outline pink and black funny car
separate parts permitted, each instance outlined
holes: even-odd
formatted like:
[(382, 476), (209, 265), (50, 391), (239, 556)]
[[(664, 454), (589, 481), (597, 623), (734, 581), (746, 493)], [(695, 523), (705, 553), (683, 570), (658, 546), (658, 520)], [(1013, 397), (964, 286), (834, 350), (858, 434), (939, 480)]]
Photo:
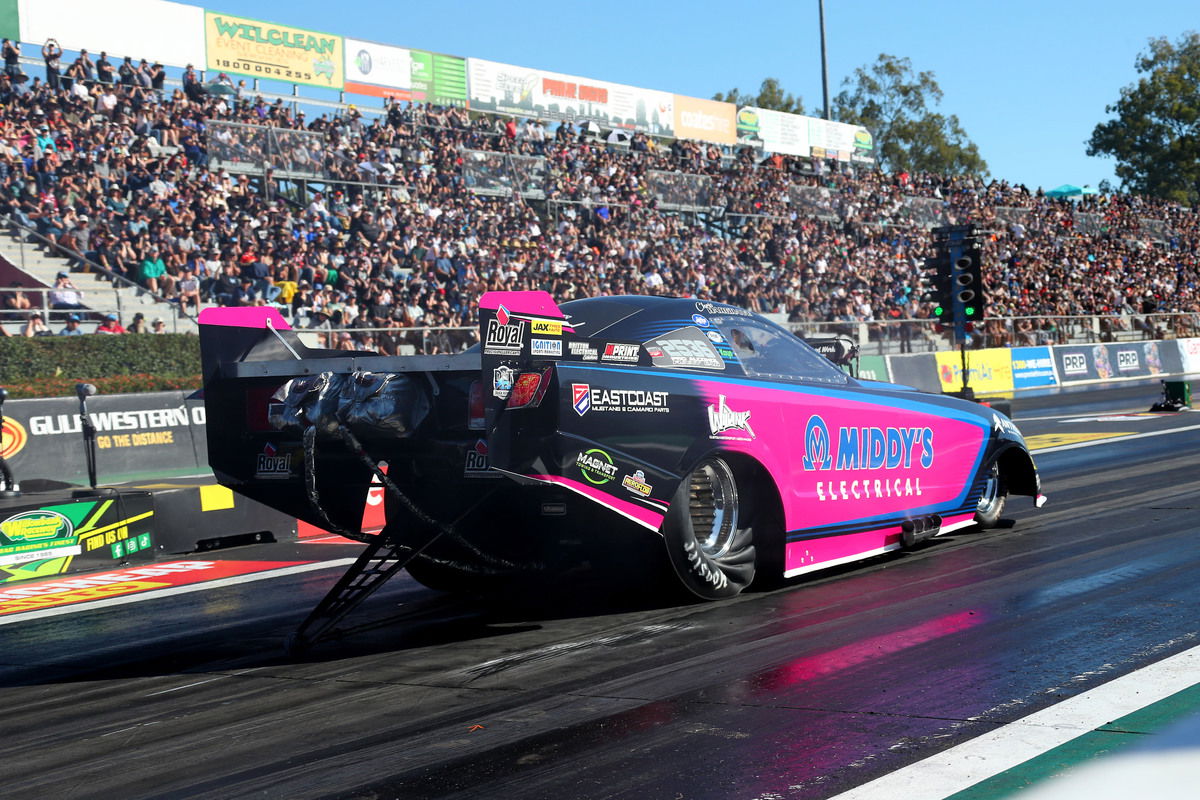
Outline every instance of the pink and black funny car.
[[(407, 567), (418, 580), (439, 589), (471, 589), (534, 571), (563, 570), (586, 554), (619, 553), (624, 542), (653, 536), (665, 548), (675, 579), (700, 599), (736, 596), (758, 576), (776, 580), (888, 552), (967, 525), (994, 526), (1010, 493), (1040, 498), (1039, 475), (1020, 433), (1009, 418), (983, 405), (888, 384), (855, 380), (790, 332), (742, 308), (691, 299), (648, 297), (602, 297), (556, 305), (545, 292), (492, 292), (480, 300), (480, 344), (461, 354), (393, 357), (306, 348), (277, 313), (268, 309), (215, 309), (204, 312), (201, 337), (208, 413), (210, 462), (222, 483), (278, 509), (373, 545), (359, 573)], [(373, 479), (386, 487), (387, 525), (378, 535), (359, 530), (365, 495)]]

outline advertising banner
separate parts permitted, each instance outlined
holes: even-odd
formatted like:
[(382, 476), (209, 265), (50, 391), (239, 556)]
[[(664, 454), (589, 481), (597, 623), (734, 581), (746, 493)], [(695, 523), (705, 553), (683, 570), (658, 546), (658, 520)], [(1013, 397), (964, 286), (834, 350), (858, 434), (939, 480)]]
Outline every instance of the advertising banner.
[[(185, 401), (182, 391), (125, 395), (97, 396), (88, 399), (88, 412), (97, 431), (97, 468), (99, 483), (116, 482), (153, 474), (181, 475), (208, 472), (207, 453), (204, 443), (205, 408), (202, 403)], [(41, 477), (85, 486), (88, 480), (78, 400), (72, 398), (11, 400), (4, 405), (4, 454), (18, 482)]]
[(445, 106), (467, 107), (466, 62), (463, 58), (351, 39), (345, 39), (345, 91), (370, 96), (424, 102)]
[(653, 135), (674, 136), (674, 94), (476, 59), (467, 58), (471, 110), (496, 112), (530, 118), (579, 122), (593, 122), (601, 127), (641, 131)]
[(811, 117), (755, 107), (740, 107), (737, 113), (736, 122), (738, 141), (743, 144), (758, 146), (769, 152), (805, 156), (817, 156), (842, 160), (873, 161), (873, 137), (865, 128)]
[(941, 386), (937, 378), (938, 366), (933, 354), (923, 353), (907, 355), (887, 356), (887, 361), (892, 382), (903, 385), (910, 386), (923, 391), (940, 392)]
[[(178, 67), (191, 63), (199, 67), (204, 63), (203, 8), (158, 0), (122, 0), (119, 7), (90, 0), (18, 0), (20, 40), (35, 46), (22, 48), (26, 56), (40, 57), (40, 48), (47, 39), (54, 38), (64, 50), (88, 49), (93, 62), (103, 49), (116, 64), (125, 56)], [(40, 67), (35, 74), (42, 74)]]
[(692, 139), (726, 145), (732, 145), (737, 143), (736, 120), (736, 106), (730, 103), (701, 99), (680, 95), (674, 95), (674, 125), (676, 138)]
[(1038, 347), (1016, 347), (1011, 350), (1013, 384), (1018, 389), (1058, 385), (1054, 361), (1048, 346)]
[[(968, 384), (976, 393), (985, 394), (1010, 392), (1014, 389), (1011, 355), (1007, 348), (998, 348), (973, 351), (968, 351)], [(962, 366), (962, 355), (957, 351), (944, 351), (935, 354), (941, 391), (960, 391), (963, 383)]]
[(1195, 373), (1200, 372), (1200, 338), (1186, 338), (1177, 340), (1176, 339), (1181, 360), (1181, 368), (1179, 371), (1185, 373)]
[(1155, 376), (1182, 370), (1182, 363), (1175, 363), (1180, 351), (1166, 342), (1149, 341), (1124, 343), (1069, 346), (1054, 347), (1054, 356), (1061, 380), (1065, 383)]
[(213, 71), (240, 74), (250, 77), (339, 89), (344, 85), (344, 47), (342, 37), (205, 10), (204, 31), (206, 54), (206, 68)]
[(867, 355), (859, 357), (858, 370), (858, 377), (865, 380), (870, 380), (887, 382), (891, 380), (888, 369), (887, 360), (884, 356)]

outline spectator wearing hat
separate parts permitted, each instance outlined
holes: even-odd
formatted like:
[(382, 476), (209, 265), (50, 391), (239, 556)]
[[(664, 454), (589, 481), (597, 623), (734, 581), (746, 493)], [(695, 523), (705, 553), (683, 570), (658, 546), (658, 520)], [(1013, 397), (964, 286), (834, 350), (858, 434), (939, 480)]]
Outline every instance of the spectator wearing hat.
[(138, 334), (148, 333), (147, 324), (145, 319), (145, 315), (141, 312), (136, 312), (130, 325), (127, 329), (127, 333)]
[(42, 313), (35, 311), (29, 315), (27, 322), (23, 331), (23, 335), (27, 337), (42, 336), (50, 335), (51, 332)]
[(126, 333), (126, 329), (120, 324), (117, 314), (110, 313), (105, 316), (103, 321), (96, 329), (95, 333), (100, 334), (122, 334)]
[(55, 282), (49, 294), (49, 301), (52, 309), (61, 310), (66, 309), (71, 310), (84, 308), (82, 292), (73, 284), (68, 273), (61, 270), (57, 275)]
[(65, 326), (59, 331), (59, 335), (64, 336), (69, 336), (82, 335), (83, 331), (80, 327), (81, 317), (77, 314), (70, 314), (67, 318)]
[(150, 332), (153, 334), (164, 334), (167, 332), (165, 326), (165, 320), (161, 317), (156, 317), (152, 323), (152, 328)]

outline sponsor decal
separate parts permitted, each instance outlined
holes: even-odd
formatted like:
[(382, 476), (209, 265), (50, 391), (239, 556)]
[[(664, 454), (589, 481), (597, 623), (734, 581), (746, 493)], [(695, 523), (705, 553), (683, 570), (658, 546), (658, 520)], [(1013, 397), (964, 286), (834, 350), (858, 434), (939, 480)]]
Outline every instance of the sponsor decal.
[(1117, 363), (1118, 371), (1129, 371), (1141, 369), (1140, 359), (1137, 351), (1130, 349), (1117, 350)]
[(1012, 420), (1000, 413), (994, 413), (992, 421), (992, 427), (994, 431), (1006, 434), (1020, 438), (1021, 435), (1019, 430)]
[(691, 318), (694, 323), (702, 327), (709, 327), (711, 324), (708, 318), (698, 313), (693, 314)]
[(712, 303), (705, 301), (696, 301), (695, 306), (696, 310), (702, 314), (715, 315), (752, 316), (751, 312), (745, 309), (738, 307)]
[(639, 469), (632, 474), (623, 476), (622, 483), (623, 487), (633, 493), (643, 497), (650, 497), (653, 487), (645, 482), (645, 476), (644, 471)]
[(707, 406), (707, 412), (711, 438), (742, 440), (746, 441), (755, 439), (755, 435), (749, 423), (751, 411), (735, 411), (726, 404), (726, 395), (719, 395), (718, 404)]
[(31, 542), (38, 542), (71, 537), (74, 529), (71, 521), (61, 513), (46, 509), (36, 509), (17, 514), (0, 522), (0, 533), (8, 544), (21, 544)]
[(547, 320), (533, 320), (531, 323), (531, 335), (556, 336), (561, 336), (563, 322)]
[(572, 384), (572, 406), (581, 417), (589, 411), (601, 412), (660, 413), (669, 413), (669, 393), (664, 391), (591, 388), (589, 384)]
[(1063, 353), (1063, 365), (1065, 374), (1070, 375), (1086, 374), (1088, 370), (1086, 356), (1082, 353), (1077, 352), (1073, 353)]
[(586, 414), (591, 409), (591, 394), (590, 385), (586, 384), (572, 384), (572, 401), (573, 407), (579, 416)]
[(734, 351), (729, 346), (720, 346), (716, 348), (719, 355), (728, 360), (737, 360)]
[(623, 343), (615, 343), (611, 342), (606, 344), (602, 360), (629, 363), (636, 363), (639, 359), (639, 345)]
[(520, 355), (524, 340), (524, 320), (512, 318), (509, 312), (501, 305), (497, 310), (496, 316), (489, 321), (484, 344), (484, 354), (491, 355)]
[(28, 434), (20, 422), (10, 417), (5, 417), (0, 430), (0, 458), (11, 458), (23, 449), (28, 439)]
[(495, 368), (493, 372), (493, 390), (492, 395), (500, 399), (507, 399), (513, 387), (513, 383), (515, 378), (515, 372), (513, 368), (502, 365)]
[(570, 341), (568, 344), (568, 352), (573, 356), (578, 356), (585, 361), (597, 361), (599, 356), (599, 350), (586, 342), (578, 341)]
[(649, 355), (653, 358), (658, 358), (663, 356), (664, 354), (663, 350), (659, 346), (647, 345), (646, 349)]
[(263, 452), (257, 455), (255, 479), (285, 479), (291, 477), (291, 453), (280, 453), (275, 444), (267, 442), (264, 446)]
[(464, 477), (471, 478), (495, 478), (502, 477), (496, 472), (491, 470), (490, 461), (487, 442), (483, 439), (478, 439), (472, 448), (467, 451), (464, 466)]
[(205, 581), (311, 563), (306, 561), (285, 562), (193, 561), (178, 561), (149, 566), (34, 583), (23, 582), (10, 588), (0, 589), (0, 615), (5, 615), (137, 593), (155, 589), (199, 583)]
[(723, 343), (724, 340), (720, 333), (716, 331), (706, 331), (705, 334), (709, 340), (715, 343)]
[(692, 367), (708, 369), (724, 369), (724, 362), (717, 351), (706, 338), (701, 337), (696, 333), (697, 339), (675, 338), (666, 338), (657, 340), (656, 345), (660, 348), (664, 356), (669, 362), (668, 366)]
[[(855, 500), (921, 496), (923, 492), (919, 475), (907, 474), (895, 475), (896, 470), (910, 471), (917, 465), (924, 469), (932, 467), (934, 462), (933, 431), (928, 427), (881, 427), (871, 426), (839, 428), (836, 440), (832, 437), (824, 420), (818, 415), (811, 415), (805, 427), (802, 466), (806, 471), (874, 471), (878, 476), (840, 480), (818, 480), (814, 486), (818, 500)], [(1002, 414), (993, 417), (993, 426), (1001, 426)]]
[(585, 479), (595, 485), (604, 485), (612, 481), (617, 477), (618, 470), (611, 457), (606, 451), (596, 448), (578, 453), (576, 460), (576, 465)]
[(562, 341), (558, 339), (552, 340), (535, 338), (531, 340), (531, 354), (535, 356), (554, 357), (561, 357), (563, 352), (562, 347)]

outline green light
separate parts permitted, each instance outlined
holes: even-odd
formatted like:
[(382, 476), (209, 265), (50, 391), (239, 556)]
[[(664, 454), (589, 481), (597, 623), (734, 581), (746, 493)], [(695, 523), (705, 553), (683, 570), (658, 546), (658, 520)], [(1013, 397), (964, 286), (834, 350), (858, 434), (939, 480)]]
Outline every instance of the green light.
[(969, 317), (974, 316), (975, 312), (975, 308), (972, 306), (966, 306), (964, 310), (965, 315)]
[(944, 310), (939, 304), (934, 310), (934, 314), (939, 317), (944, 315)]

